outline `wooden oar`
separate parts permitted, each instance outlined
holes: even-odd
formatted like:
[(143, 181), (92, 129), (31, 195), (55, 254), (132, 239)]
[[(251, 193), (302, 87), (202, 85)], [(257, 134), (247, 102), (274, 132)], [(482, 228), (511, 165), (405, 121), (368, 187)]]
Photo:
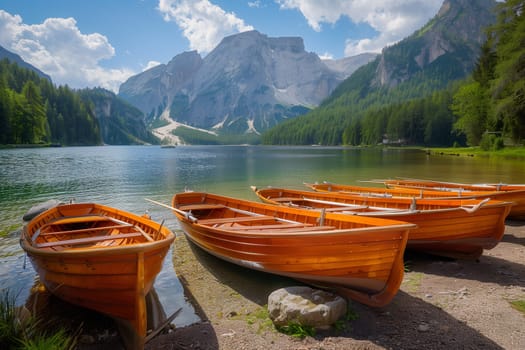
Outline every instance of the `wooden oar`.
[(182, 310), (182, 308), (180, 308), (177, 310), (160, 325), (158, 327), (145, 337), (145, 339), (144, 343), (148, 342), (157, 335), (170, 324), (173, 320)]
[(182, 215), (195, 222), (199, 220), (198, 219), (187, 212), (171, 206), (167, 205), (163, 203), (159, 202), (146, 198), (145, 199), (145, 200), (163, 207), (173, 210)]

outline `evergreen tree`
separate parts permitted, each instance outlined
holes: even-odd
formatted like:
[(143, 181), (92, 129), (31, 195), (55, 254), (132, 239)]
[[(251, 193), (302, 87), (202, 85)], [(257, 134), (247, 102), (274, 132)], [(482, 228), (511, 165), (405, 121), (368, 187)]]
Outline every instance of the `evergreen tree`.
[(454, 96), (451, 108), (455, 115), (459, 116), (459, 118), (454, 125), (455, 130), (464, 133), (467, 139), (467, 143), (471, 146), (475, 146), (479, 145), (483, 134), (486, 130), (488, 100), (486, 92), (477, 81), (462, 86)]
[(494, 78), (491, 85), (492, 102), (493, 106), (492, 111), (493, 118), (503, 124), (503, 130), (516, 142), (520, 142), (525, 136), (525, 13), (525, 2), (521, 0), (508, 0), (499, 4), (499, 14), (497, 24), (490, 29), (497, 42), (496, 49), (497, 57)]
[(28, 124), (27, 128), (29, 135), (29, 143), (37, 143), (43, 141), (46, 136), (47, 124), (45, 108), (43, 101), (38, 88), (33, 81), (29, 80), (24, 85), (22, 91), (27, 107), (27, 114)]

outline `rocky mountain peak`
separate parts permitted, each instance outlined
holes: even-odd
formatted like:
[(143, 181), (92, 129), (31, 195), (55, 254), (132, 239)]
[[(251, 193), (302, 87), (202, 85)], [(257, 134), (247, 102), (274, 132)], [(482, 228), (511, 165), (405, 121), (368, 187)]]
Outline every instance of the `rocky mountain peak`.
[(383, 50), (376, 73), (376, 77), (373, 82), (372, 86), (395, 86), (402, 82), (407, 80), (416, 73), (445, 61), (452, 65), (456, 64), (457, 74), (465, 74), (471, 71), (479, 52), (480, 46), (485, 39), (483, 29), (495, 21), (495, 16), (492, 10), (496, 3), (496, 0), (479, 0), (475, 1), (463, 0), (445, 0), (442, 5), (437, 15), (424, 26), (409, 37), (398, 43)]
[(362, 58), (356, 61), (345, 59), (345, 63), (325, 63), (314, 53), (306, 52), (302, 37), (287, 37), (271, 38), (257, 31), (248, 31), (224, 38), (215, 49), (202, 59), (196, 52), (187, 52), (176, 56), (166, 65), (160, 65), (129, 79), (120, 88), (119, 95), (142, 110), (152, 118), (169, 115), (171, 119), (191, 126), (209, 130), (218, 129), (236, 133), (253, 132), (257, 133), (275, 125), (284, 119), (304, 113), (308, 108), (316, 106), (333, 91), (338, 84), (362, 64), (369, 62)]

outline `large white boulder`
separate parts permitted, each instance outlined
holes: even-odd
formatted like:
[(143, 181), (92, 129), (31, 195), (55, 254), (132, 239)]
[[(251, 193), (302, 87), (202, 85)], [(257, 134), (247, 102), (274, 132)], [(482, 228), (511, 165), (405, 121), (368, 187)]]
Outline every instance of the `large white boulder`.
[(276, 290), (269, 295), (268, 302), (268, 306), (269, 316), (275, 325), (282, 326), (292, 323), (297, 323), (310, 326), (317, 328), (324, 328), (328, 327), (345, 315), (347, 308), (346, 300), (339, 296), (322, 290), (315, 289), (305, 286), (293, 286)]

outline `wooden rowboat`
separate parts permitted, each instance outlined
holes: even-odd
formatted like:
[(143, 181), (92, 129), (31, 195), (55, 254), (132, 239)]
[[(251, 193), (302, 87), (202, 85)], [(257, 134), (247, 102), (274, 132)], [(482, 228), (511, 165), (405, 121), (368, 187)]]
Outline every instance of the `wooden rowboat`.
[(492, 183), (487, 183), (473, 184), (450, 182), (432, 180), (412, 179), (406, 179), (372, 180), (377, 182), (384, 183), (388, 187), (393, 186), (391, 187), (399, 186), (411, 188), (420, 188), (437, 190), (442, 191), (454, 191), (458, 192), (471, 191), (512, 191), (525, 190), (525, 184), (514, 184)]
[(457, 198), (459, 194), (433, 190), (406, 188), (391, 188), (377, 187), (359, 186), (333, 183), (327, 182), (321, 183), (304, 183), (307, 187), (317, 192), (341, 193), (345, 194), (381, 197), (389, 198), (396, 197), (407, 198), (405, 197), (414, 198), (412, 197), (421, 198)]
[(392, 220), (360, 217), (329, 213), (321, 213), (300, 209), (281, 207), (250, 201), (199, 192), (187, 192), (173, 195), (172, 209), (188, 239), (209, 253), (222, 259), (248, 268), (293, 278), (318, 286), (329, 288), (340, 294), (371, 306), (382, 306), (388, 304), (397, 292), (403, 277), (403, 255), (409, 230), (416, 225)]
[(484, 249), (491, 249), (499, 243), (505, 231), (505, 219), (510, 210), (512, 203), (486, 199), (482, 200), (472, 199), (423, 199), (395, 197), (389, 198), (373, 196), (369, 197), (339, 193), (317, 192), (278, 188), (271, 188), (259, 189), (253, 188), (258, 197), (267, 203), (334, 212), (360, 216), (387, 218), (414, 223), (418, 227), (410, 231), (406, 249), (418, 250), (438, 255), (459, 258), (467, 258), (474, 259), (479, 257)]
[(451, 182), (413, 179), (400, 179), (398, 180), (381, 180), (387, 187), (391, 188), (404, 190), (408, 189), (415, 190), (424, 190), (439, 191), (443, 193), (452, 193), (462, 197), (483, 198), (489, 197), (493, 199), (515, 202), (514, 203), (508, 218), (521, 219), (525, 219), (525, 185), (521, 184), (467, 184)]
[(338, 192), (348, 194), (358, 194), (368, 196), (399, 197), (407, 197), (445, 199), (483, 199), (490, 198), (490, 199), (513, 203), (508, 218), (517, 219), (521, 219), (525, 218), (525, 189), (521, 190), (497, 191), (488, 189), (484, 191), (475, 190), (447, 191), (436, 188), (414, 187), (395, 185), (388, 185), (388, 188), (371, 187), (329, 183), (325, 182), (326, 183), (304, 184), (308, 187), (319, 192)]
[(136, 332), (140, 340), (146, 336), (147, 321), (145, 297), (152, 287), (155, 278), (161, 269), (163, 260), (175, 237), (169, 229), (147, 218), (98, 204), (86, 203), (60, 205), (41, 213), (23, 227), (20, 244), (29, 257), (42, 282), (51, 293), (68, 302), (100, 312), (126, 321)]

